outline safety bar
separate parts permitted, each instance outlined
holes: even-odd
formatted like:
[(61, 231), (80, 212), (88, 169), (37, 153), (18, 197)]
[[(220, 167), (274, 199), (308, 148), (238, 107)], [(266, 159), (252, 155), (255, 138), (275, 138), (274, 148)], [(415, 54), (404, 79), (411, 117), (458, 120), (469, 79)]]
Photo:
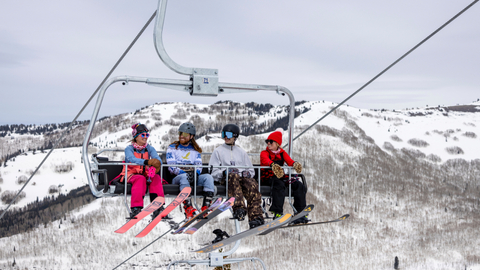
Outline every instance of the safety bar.
[[(195, 170), (198, 168), (205, 168), (210, 169), (208, 173), (211, 173), (211, 169), (216, 168), (226, 169), (227, 170), (231, 168), (248, 169), (271, 169), (271, 166), (260, 166), (256, 165), (250, 166), (223, 166), (201, 165), (168, 164), (162, 164), (161, 166), (160, 175), (163, 180), (163, 167), (181, 167), (192, 168)], [(105, 166), (126, 166), (126, 172), (125, 179), (128, 179), (128, 166), (131, 165), (135, 166), (139, 164), (132, 163), (116, 162), (112, 162), (106, 163), (98, 162), (95, 153), (92, 157), (92, 161), (98, 166), (100, 165)], [(92, 173), (100, 173), (104, 174), (104, 178), (106, 182), (103, 191), (104, 194), (107, 194), (109, 186), (107, 173), (107, 169), (97, 169), (92, 171)], [(193, 192), (194, 204), (195, 208), (199, 209), (196, 203), (197, 197), (197, 173), (194, 174)], [(124, 181), (125, 188), (124, 197), (125, 204), (128, 212), (129, 210), (127, 199), (127, 186), (128, 182)], [(292, 177), (292, 173), (293, 167), (287, 166), (283, 166), (282, 168), (287, 171), (290, 179)], [(260, 170), (256, 178), (259, 186), (258, 188), (260, 193), (262, 184), (261, 181), (261, 175)], [(289, 203), (294, 211), (296, 211), (292, 204), (291, 191), (291, 186), (289, 186)], [(226, 178), (226, 196), (228, 196), (228, 180), (229, 176), (227, 173)], [(265, 209), (261, 209), (266, 213)]]
[[(195, 171), (198, 168), (210, 168), (208, 169), (217, 168), (224, 168), (227, 170), (231, 168), (244, 169), (256, 169), (254, 168), (263, 169), (271, 169), (271, 166), (260, 166), (256, 165), (250, 166), (224, 166), (202, 165), (197, 165), (167, 164), (162, 164), (161, 166), (160, 175), (163, 180), (163, 167), (173, 167), (194, 168)], [(196, 187), (197, 179), (197, 175), (195, 172), (194, 177), (194, 183), (193, 185), (194, 189), (193, 196), (194, 200), (195, 208), (199, 209), (196, 204), (197, 194)], [(284, 166), (281, 168), (288, 170), (288, 175), (290, 179), (292, 177), (292, 173), (293, 167), (288, 166)], [(261, 175), (260, 170), (257, 175), (258, 189), (261, 193)], [(291, 189), (291, 185), (289, 185), (289, 203), (293, 209), (296, 214), (296, 211), (292, 204)], [(226, 174), (226, 195), (228, 198), (228, 179), (230, 175)], [(266, 213), (265, 209), (262, 208), (265, 214)], [(211, 173), (211, 170), (208, 172)]]
[[(94, 154), (91, 155), (95, 157), (97, 156), (104, 152), (111, 151), (119, 152), (123, 152), (126, 150), (123, 148), (105, 148)], [(260, 153), (247, 153), (247, 155), (252, 156), (260, 156)], [(166, 151), (162, 150), (158, 151), (157, 149), (157, 153), (160, 154), (166, 154)], [(202, 152), (202, 155), (209, 155), (214, 154), (211, 152)]]
[[(187, 91), (192, 84), (192, 81), (165, 79), (160, 79), (141, 77), (121, 76), (117, 76), (106, 81), (99, 90), (97, 100), (82, 146), (82, 156), (90, 189), (93, 195), (97, 197), (111, 196), (111, 194), (106, 194), (96, 189), (93, 179), (91, 165), (88, 161), (88, 148), (93, 129), (95, 125), (104, 96), (108, 88), (115, 83), (121, 82), (125, 85), (131, 82), (145, 83), (149, 85), (158, 86), (175, 89), (176, 90)], [(287, 88), (279, 86), (258, 85), (223, 83), (219, 83), (220, 92), (224, 92), (227, 90), (252, 91), (272, 91), (281, 92), (287, 94), (290, 100), (289, 125), (288, 134), (289, 142), (287, 151), (291, 156), (292, 146), (293, 126), (295, 110), (295, 103), (293, 95)]]

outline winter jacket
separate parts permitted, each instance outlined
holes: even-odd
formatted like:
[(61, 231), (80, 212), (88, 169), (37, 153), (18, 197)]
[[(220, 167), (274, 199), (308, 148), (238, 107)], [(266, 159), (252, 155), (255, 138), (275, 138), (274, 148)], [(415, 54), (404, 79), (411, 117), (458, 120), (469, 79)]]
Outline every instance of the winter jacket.
[[(215, 149), (212, 154), (209, 162), (209, 166), (244, 166), (253, 167), (252, 163), (245, 150), (235, 145), (231, 145), (223, 144)], [(227, 168), (213, 168), (212, 172), (211, 174), (215, 181), (221, 181), (223, 176), (223, 172)], [(249, 171), (251, 176), (253, 177), (255, 172), (253, 168), (238, 168), (240, 175), (245, 170)]]
[[(128, 165), (128, 180), (135, 174), (145, 174), (145, 171), (148, 171), (149, 167), (144, 165), (145, 160), (152, 158), (158, 159), (161, 162), (160, 158), (154, 147), (148, 144), (145, 149), (141, 150), (142, 151), (135, 149), (131, 144), (125, 148), (125, 163), (134, 163), (139, 165)], [(125, 173), (125, 166), (124, 166), (121, 174), (114, 179), (120, 177), (120, 182), (123, 182), (124, 177)]]
[[(272, 163), (276, 163), (281, 166), (284, 166), (285, 161), (289, 167), (293, 165), (295, 161), (291, 159), (291, 158), (286, 151), (280, 148), (280, 152), (278, 154), (274, 154), (267, 146), (266, 150), (263, 150), (260, 154), (260, 165), (263, 166), (271, 166)], [(263, 181), (271, 178), (274, 174), (272, 170), (270, 169), (261, 169), (261, 180)], [(288, 175), (285, 175), (284, 178), (288, 177)]]
[[(176, 144), (170, 144), (167, 149), (166, 156), (167, 164), (178, 165), (202, 165), (201, 154), (195, 150), (192, 144), (185, 146), (179, 144), (177, 148), (175, 148)], [(176, 175), (180, 174), (184, 172), (180, 167), (169, 167), (168, 169), (172, 175)], [(201, 173), (202, 168), (197, 168), (197, 174)]]

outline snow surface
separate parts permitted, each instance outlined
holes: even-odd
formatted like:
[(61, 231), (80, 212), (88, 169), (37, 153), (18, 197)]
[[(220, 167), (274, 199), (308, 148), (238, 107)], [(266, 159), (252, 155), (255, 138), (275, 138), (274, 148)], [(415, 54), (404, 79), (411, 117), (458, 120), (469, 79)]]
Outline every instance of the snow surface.
[[(38, 267), (35, 269), (71, 269), (81, 269), (106, 268), (101, 259), (106, 253), (121, 246), (126, 252), (115, 261), (121, 261), (155, 239), (159, 233), (168, 230), (167, 224), (162, 223), (155, 228), (156, 232), (144, 239), (133, 239), (136, 230), (122, 236), (111, 233), (124, 222), (125, 211), (122, 198), (97, 199), (91, 203), (70, 213), (67, 220), (62, 223), (56, 221), (27, 233), (0, 239), (0, 247), (11, 248), (27, 241), (34, 254), (30, 257), (17, 257), (15, 262)], [(389, 142), (397, 149), (416, 149), (427, 155), (433, 154), (441, 158), (441, 163), (457, 158), (468, 160), (478, 159), (480, 150), (480, 113), (471, 113), (449, 112), (447, 117), (443, 112), (431, 108), (394, 111), (379, 111), (360, 109), (348, 106), (341, 106), (340, 110), (347, 114), (331, 114), (318, 124), (338, 130), (350, 130), (347, 120), (352, 120), (372, 138), (378, 146), (383, 147), (385, 142)], [(31, 202), (49, 195), (48, 190), (51, 185), (60, 186), (61, 193), (67, 193), (71, 190), (87, 183), (79, 147), (54, 150), (25, 189), (26, 197), (20, 200), (14, 207), (21, 207)], [(134, 269), (157, 269), (153, 257), (160, 256), (164, 262), (174, 259), (190, 258), (196, 259), (204, 257), (188, 252), (193, 246), (207, 242), (211, 235), (198, 233), (194, 238), (184, 235), (174, 237), (169, 235), (156, 244), (161, 255), (151, 250), (142, 253), (140, 261)], [(47, 154), (38, 152), (28, 152), (8, 162), (8, 167), (0, 167), (0, 172), (3, 182), (0, 186), (2, 192), (9, 190), (18, 191), (22, 186), (15, 183), (19, 176), (24, 175), (28, 177)], [(310, 125), (336, 105), (332, 102), (312, 101), (299, 106), (311, 109), (297, 118), (295, 134), (301, 132), (302, 128)], [(342, 153), (352, 158), (363, 154), (335, 137), (320, 135), (312, 130), (306, 134), (311, 137), (319, 136), (323, 144), (320, 151), (337, 153)], [(450, 259), (441, 260), (426, 257), (424, 263), (400, 269), (458, 269), (458, 262), (450, 267), (446, 261), (461, 261), (466, 259), (458, 252), (453, 250), (440, 253)], [(128, 140), (120, 141), (116, 139), (130, 134), (129, 129), (113, 133), (104, 133), (91, 140), (101, 148), (105, 146), (123, 148), (128, 144)], [(333, 245), (323, 247), (321, 256), (328, 256), (332, 253), (339, 252), (334, 243), (346, 237), (336, 225), (320, 229)], [(69, 256), (54, 259), (55, 253), (34, 251), (36, 246), (58, 248), (52, 246), (63, 237), (71, 243), (66, 249)], [(147, 116), (160, 111), (163, 120), (171, 118), (180, 103), (149, 105)], [(161, 137), (172, 128), (168, 124), (157, 128), (152, 132), (149, 141), (157, 150), (164, 150), (166, 145), (161, 143)], [(257, 250), (261, 259), (262, 252), (258, 251), (263, 240), (252, 238), (242, 242), (242, 247), (235, 253), (242, 254), (250, 254)], [(97, 241), (101, 241), (99, 248), (106, 248), (105, 243), (109, 244), (107, 250), (98, 250), (99, 257), (90, 259), (82, 257), (83, 252), (75, 247), (76, 241), (86, 241), (81, 246), (95, 250)], [(213, 147), (223, 142), (219, 134), (209, 134), (212, 138), (208, 141), (203, 137), (198, 139), (198, 143), (204, 147)], [(393, 258), (396, 254), (368, 254), (370, 250), (380, 251), (366, 243), (364, 249), (366, 258), (374, 262), (376, 258), (386, 256)], [(275, 106), (270, 113), (257, 119), (258, 124), (275, 118), (283, 112)], [(392, 200), (384, 195), (372, 193), (370, 199), (376, 204), (391, 204)], [(406, 249), (400, 249), (402, 243), (408, 243), (406, 239), (399, 239), (398, 243), (385, 243), (385, 247), (390, 246), (398, 247), (402, 262), (408, 253)], [(71, 161), (74, 169), (66, 173), (56, 173), (54, 167)], [(354, 243), (365, 241), (366, 233), (363, 229), (349, 235)], [(302, 263), (302, 269), (320, 269), (321, 261)], [(286, 233), (278, 234), (287, 239), (297, 239), (302, 235), (298, 232)], [(411, 138), (427, 142), (428, 146), (420, 147), (407, 143)], [(446, 151), (446, 147), (460, 147), (464, 154), (453, 155)], [(248, 143), (251, 138), (242, 136), (238, 143), (249, 151)], [(218, 224), (228, 224), (228, 215), (218, 218)], [(12, 258), (0, 257), (0, 264), (11, 264)], [(412, 206), (402, 203), (396, 211), (403, 212)], [(398, 220), (407, 228), (413, 224), (413, 220)], [(480, 264), (467, 266), (467, 269), (480, 270)], [(181, 219), (182, 213), (176, 211), (172, 214), (175, 219)], [(362, 226), (362, 213), (357, 213), (357, 222)], [(477, 134), (476, 138), (464, 136), (467, 131)], [(211, 119), (209, 114), (197, 114), (204, 119)], [(210, 231), (214, 228), (213, 222), (203, 230)], [(375, 269), (390, 269), (394, 267), (383, 265)], [(256, 135), (263, 139), (267, 137), (268, 133)], [(136, 227), (141, 228), (147, 224), (146, 220)], [(410, 114), (426, 114), (432, 112), (425, 116), (410, 116)], [(396, 135), (401, 141), (392, 139), (392, 135)], [(344, 163), (344, 159), (338, 159), (336, 163)], [(344, 212), (340, 204), (337, 212)], [(209, 106), (196, 104), (197, 108)], [(116, 158), (121, 159), (123, 154), (119, 153)], [(99, 223), (101, 227), (94, 225), (95, 221)], [(315, 193), (316, 186), (310, 188)], [(290, 265), (285, 261), (287, 270)], [(2, 203), (0, 207), (7, 206)]]
[[(55, 149), (49, 157), (43, 164), (29, 183), (24, 190), (26, 197), (17, 202), (14, 206), (18, 207), (22, 207), (38, 199), (42, 199), (46, 196), (51, 196), (48, 192), (50, 186), (56, 186), (60, 192), (66, 194), (71, 190), (87, 184), (87, 180), (83, 164), (81, 162), (80, 147), (75, 148)], [(24, 186), (16, 183), (19, 177), (22, 176), (29, 178), (34, 171), (45, 157), (47, 152), (41, 154), (39, 150), (34, 154), (30, 151), (15, 158), (15, 161), (10, 160), (7, 167), (2, 167), (0, 170), (4, 183), (0, 185), (2, 192), (7, 190), (16, 191), (20, 190)], [(73, 170), (63, 173), (55, 173), (55, 166), (69, 163), (73, 163)], [(3, 204), (0, 207), (5, 207)]]

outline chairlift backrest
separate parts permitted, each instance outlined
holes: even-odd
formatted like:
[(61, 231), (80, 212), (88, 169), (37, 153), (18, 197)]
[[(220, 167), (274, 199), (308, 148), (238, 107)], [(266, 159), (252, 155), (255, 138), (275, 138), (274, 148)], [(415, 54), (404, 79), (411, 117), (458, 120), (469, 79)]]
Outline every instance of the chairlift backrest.
[(198, 68), (190, 68), (182, 66), (176, 63), (168, 56), (163, 45), (162, 35), (167, 1), (160, 0), (158, 6), (154, 34), (155, 47), (160, 58), (169, 68), (178, 73), (189, 76), (189, 80), (183, 80), (126, 76), (120, 76), (114, 77), (106, 81), (99, 90), (97, 99), (83, 143), (82, 150), (82, 155), (89, 185), (93, 195), (97, 197), (117, 196), (109, 192), (105, 192), (106, 189), (98, 189), (98, 177), (96, 177), (98, 166), (96, 156), (92, 156), (92, 162), (88, 162), (88, 147), (92, 133), (94, 127), (106, 92), (109, 87), (117, 82), (126, 85), (130, 83), (145, 83), (151, 86), (156, 86), (175, 90), (185, 92), (191, 95), (206, 96), (216, 96), (227, 93), (247, 93), (259, 91), (272, 91), (282, 95), (286, 94), (290, 101), (289, 124), (287, 131), (289, 140), (287, 153), (292, 154), (292, 144), (295, 110), (295, 100), (292, 93), (285, 87), (274, 85), (263, 85), (228, 83), (223, 83), (218, 81), (218, 70), (214, 69)]

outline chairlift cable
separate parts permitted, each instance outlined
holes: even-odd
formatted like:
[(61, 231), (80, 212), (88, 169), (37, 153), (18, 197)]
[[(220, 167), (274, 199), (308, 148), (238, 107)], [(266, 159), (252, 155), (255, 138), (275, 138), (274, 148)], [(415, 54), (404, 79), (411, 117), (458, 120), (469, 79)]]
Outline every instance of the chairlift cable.
[(134, 254), (118, 265), (114, 268), (111, 270), (115, 270), (116, 269), (125, 263), (129, 260), (134, 257), (142, 251), (164, 236), (165, 235), (174, 229), (174, 227), (173, 227), (167, 231), (163, 234), (158, 237), (154, 240), (138, 251)]
[[(424, 39), (411, 49), (403, 55), (374, 77), (345, 99), (340, 103), (319, 119), (314, 123), (304, 130), (293, 139), (292, 142), (305, 133), (311, 128), (330, 114), (362, 90), (391, 68), (416, 49), (432, 37), (449, 24), (470, 8), (480, 0), (475, 0), (461, 11), (454, 16)], [(283, 146), (284, 149), (288, 144), (288, 143)]]
[(148, 26), (155, 17), (157, 11), (155, 11), (147, 22), (134, 39), (122, 55), (117, 61), (110, 71), (103, 80), (92, 95), (72, 121), (67, 128), (61, 135), (59, 139), (57, 140), (48, 153), (35, 170), (13, 199), (9, 204), (4, 210), (0, 216), (0, 220), (2, 218), (11, 205), (15, 202), (17, 198), (23, 190), (33, 177), (50, 155), (56, 147), (64, 138), (66, 133), (68, 133), (75, 122), (83, 112), (88, 105), (96, 94), (97, 94), (101, 87), (114, 71), (120, 63), (136, 42), (143, 33)]

